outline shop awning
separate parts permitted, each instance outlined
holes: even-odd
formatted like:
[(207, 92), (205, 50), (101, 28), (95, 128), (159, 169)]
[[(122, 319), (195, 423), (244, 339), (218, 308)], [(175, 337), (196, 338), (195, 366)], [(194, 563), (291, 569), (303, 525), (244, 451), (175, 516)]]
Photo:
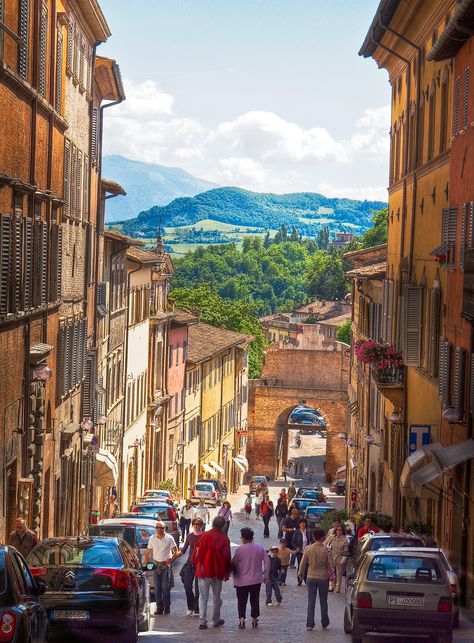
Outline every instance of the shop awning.
[(444, 448), (439, 442), (428, 445), (416, 451), (406, 459), (402, 472), (400, 482), (401, 495), (407, 497), (432, 497), (437, 495), (432, 485), (436, 485), (436, 481), (440, 481), (442, 474), (458, 464), (474, 458), (474, 440), (470, 439)]
[(241, 455), (238, 455), (234, 457), (234, 460), (239, 462), (242, 466), (244, 470), (244, 471), (248, 471), (248, 461), (246, 457)]
[(117, 485), (118, 477), (118, 471), (116, 459), (110, 451), (99, 449), (95, 456), (94, 467), (94, 482), (97, 486), (106, 487), (113, 487)]
[(240, 460), (237, 459), (237, 457), (233, 457), (233, 459), (235, 463), (242, 472), (245, 473), (246, 470), (243, 464)]
[(346, 465), (344, 465), (340, 467), (336, 470), (336, 475), (340, 474), (345, 473), (346, 469)]
[(203, 470), (215, 477), (218, 475), (217, 471), (213, 468), (210, 466), (211, 465), (206, 463), (202, 465)]
[(221, 473), (224, 473), (224, 470), (222, 466), (217, 463), (213, 460), (211, 460), (210, 463), (214, 469)]

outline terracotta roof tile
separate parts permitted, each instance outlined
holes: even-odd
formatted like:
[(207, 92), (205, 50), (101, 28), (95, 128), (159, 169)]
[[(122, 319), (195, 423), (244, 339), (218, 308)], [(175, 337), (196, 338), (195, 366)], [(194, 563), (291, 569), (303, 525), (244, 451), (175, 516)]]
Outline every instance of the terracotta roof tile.
[(382, 277), (386, 274), (386, 261), (378, 263), (369, 265), (355, 268), (345, 273), (347, 277), (360, 277), (368, 279)]
[(212, 326), (201, 322), (190, 327), (188, 334), (188, 361), (195, 363), (201, 362), (219, 353), (236, 345), (246, 343), (252, 341), (253, 337), (223, 328)]
[(163, 260), (161, 256), (153, 252), (135, 246), (129, 248), (126, 253), (127, 257), (132, 260), (142, 263), (159, 263)]

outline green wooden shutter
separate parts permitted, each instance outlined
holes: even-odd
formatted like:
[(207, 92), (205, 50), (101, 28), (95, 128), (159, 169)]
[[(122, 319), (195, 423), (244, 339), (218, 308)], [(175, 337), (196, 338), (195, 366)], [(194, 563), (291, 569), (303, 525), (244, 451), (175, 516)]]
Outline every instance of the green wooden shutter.
[(21, 309), (22, 291), (22, 215), (14, 215), (12, 219), (12, 262), (11, 285), (11, 299), (10, 312), (16, 312)]
[(463, 93), (463, 97), (462, 110), (463, 108), (462, 117), (462, 129), (466, 130), (468, 126), (468, 117), (469, 95), (469, 80), (470, 70), (468, 65), (464, 72)]
[(34, 262), (33, 245), (33, 220), (29, 217), (25, 217), (23, 223), (24, 228), (23, 241), (24, 271), (23, 290), (23, 308), (25, 311), (30, 310), (33, 306), (33, 278)]
[(19, 0), (19, 24), (18, 35), (24, 42), (25, 46), (18, 45), (18, 74), (24, 79), (26, 79), (28, 74), (28, 61), (29, 39), (30, 13), (30, 0)]
[(433, 377), (437, 377), (439, 372), (439, 360), (440, 356), (439, 349), (440, 319), (440, 313), (441, 293), (439, 288), (432, 288), (429, 292), (429, 313), (430, 317), (429, 322), (428, 359), (428, 370)]
[(11, 269), (11, 220), (10, 215), (0, 214), (0, 315), (6, 315), (9, 310), (10, 291)]
[(453, 405), (460, 419), (464, 418), (465, 392), (465, 378), (466, 356), (466, 352), (463, 348), (457, 347), (455, 351), (454, 376), (453, 387)]
[(62, 103), (63, 77), (63, 37), (61, 25), (58, 24), (57, 29), (56, 58), (56, 76), (55, 99), (55, 108), (57, 112), (61, 113)]
[(423, 289), (421, 286), (406, 285), (404, 290), (405, 308), (405, 324), (404, 357), (406, 365), (421, 366), (421, 339), (422, 317)]
[(43, 1), (41, 11), (40, 34), (40, 58), (39, 81), (39, 90), (42, 96), (46, 98), (46, 75), (47, 53), (47, 42), (48, 20), (48, 10), (46, 5)]

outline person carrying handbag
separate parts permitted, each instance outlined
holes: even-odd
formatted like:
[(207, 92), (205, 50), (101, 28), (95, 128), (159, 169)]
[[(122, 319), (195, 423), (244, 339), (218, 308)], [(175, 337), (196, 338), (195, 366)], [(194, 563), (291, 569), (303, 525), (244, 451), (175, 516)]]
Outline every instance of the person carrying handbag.
[(349, 555), (349, 542), (345, 534), (342, 526), (337, 526), (334, 530), (333, 534), (326, 539), (324, 544), (330, 548), (330, 557), (333, 563), (330, 578), (329, 591), (333, 591), (334, 585), (336, 593), (340, 593), (341, 581), (347, 562)]
[(200, 540), (203, 534), (203, 521), (199, 518), (192, 519), (192, 527), (193, 531), (188, 534), (184, 545), (178, 553), (176, 557), (183, 556), (189, 548), (188, 558), (180, 572), (180, 576), (184, 586), (187, 602), (187, 615), (190, 616), (192, 615), (199, 616), (199, 591), (197, 578), (195, 578), (195, 573), (194, 556)]

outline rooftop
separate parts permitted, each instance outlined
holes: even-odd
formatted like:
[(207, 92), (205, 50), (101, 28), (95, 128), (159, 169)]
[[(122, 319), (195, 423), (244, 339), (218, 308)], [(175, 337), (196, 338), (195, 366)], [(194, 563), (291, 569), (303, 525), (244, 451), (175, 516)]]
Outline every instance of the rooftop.
[(351, 319), (351, 312), (349, 312), (342, 315), (335, 317), (333, 317), (328, 319), (320, 320), (317, 324), (323, 325), (336, 326), (338, 327), (348, 320)]
[(133, 261), (138, 262), (144, 264), (151, 264), (161, 262), (162, 260), (161, 256), (153, 252), (144, 249), (139, 247), (133, 246), (128, 249), (126, 254), (127, 258)]
[(359, 51), (359, 55), (367, 58), (373, 56), (377, 48), (377, 44), (381, 41), (386, 31), (386, 25), (389, 25), (399, 5), (401, 0), (381, 0), (364, 41), (360, 50)]
[(179, 325), (184, 325), (197, 324), (199, 321), (199, 315), (200, 315), (199, 311), (189, 311), (181, 309), (176, 309), (173, 313), (172, 319), (172, 323), (175, 323)]
[(188, 361), (195, 363), (200, 363), (234, 346), (248, 343), (253, 340), (252, 336), (247, 335), (223, 328), (213, 326), (201, 322), (189, 327), (188, 337)]
[(448, 59), (454, 57), (464, 44), (469, 40), (473, 33), (474, 27), (474, 0), (460, 0), (454, 13), (444, 30), (437, 39), (426, 57), (431, 61), (439, 61)]
[(355, 268), (345, 273), (347, 277), (371, 279), (379, 278), (385, 276), (386, 272), (386, 261), (368, 265)]

